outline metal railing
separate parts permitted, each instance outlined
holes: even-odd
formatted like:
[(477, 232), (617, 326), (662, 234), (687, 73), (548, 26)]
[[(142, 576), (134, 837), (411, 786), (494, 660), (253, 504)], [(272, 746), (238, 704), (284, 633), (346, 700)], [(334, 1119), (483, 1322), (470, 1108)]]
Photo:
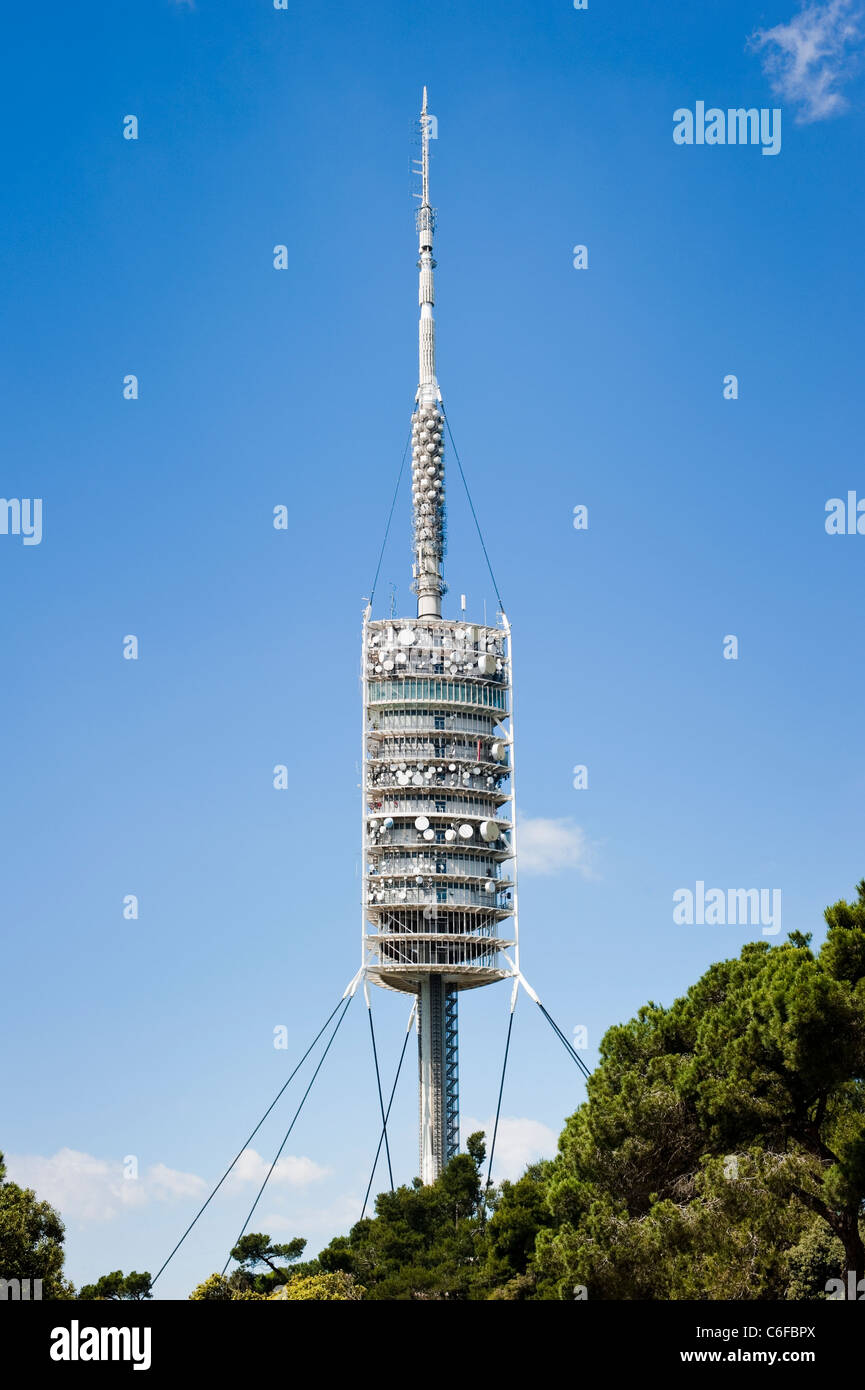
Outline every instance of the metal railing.
[(419, 701), (452, 705), (464, 705), (497, 712), (502, 718), (507, 714), (506, 693), (505, 686), (493, 686), (488, 677), (476, 683), (463, 677), (387, 677), (383, 675), (368, 679), (368, 705), (413, 703)]
[(398, 888), (377, 884), (374, 876), (369, 876), (366, 897), (368, 907), (381, 906), (405, 907), (418, 906), (442, 909), (449, 907), (480, 907), (506, 909), (510, 906), (507, 891), (503, 889), (488, 892), (483, 889), (453, 886), (448, 883), (441, 884), (431, 891), (414, 885)]
[(427, 776), (417, 773), (412, 774), (409, 780), (402, 782), (388, 769), (377, 774), (375, 764), (367, 764), (367, 789), (375, 789), (381, 793), (389, 790), (398, 797), (401, 792), (429, 790), (435, 792), (438, 788), (446, 792), (450, 789), (470, 790), (485, 793), (495, 793), (501, 789), (501, 783), (506, 780), (504, 776), (498, 779), (491, 773), (449, 773)]
[[(444, 829), (444, 824), (439, 818), (444, 817), (449, 819), (470, 818), (492, 818), (506, 826), (511, 822), (500, 814), (501, 799), (493, 789), (486, 791), (476, 788), (476, 794), (471, 796), (444, 794), (437, 797), (433, 792), (426, 796), (417, 796), (418, 789), (406, 787), (401, 795), (391, 795), (369, 787), (368, 803), (371, 815), (384, 816), (391, 814), (422, 814), (437, 818), (433, 828), (439, 825)], [(436, 810), (436, 800), (445, 803), (444, 810)]]
[(405, 675), (415, 675), (486, 681), (504, 685), (506, 678), (503, 663), (498, 659), (500, 669), (486, 670), (478, 663), (487, 654), (471, 652), (434, 652), (413, 650), (408, 653), (372, 650), (367, 652), (367, 673), (370, 678), (377, 676), (399, 678)]
[(390, 765), (404, 762), (443, 763), (451, 762), (478, 765), (503, 772), (509, 768), (509, 750), (505, 747), (503, 757), (493, 758), (489, 745), (504, 741), (487, 734), (472, 740), (455, 740), (443, 732), (430, 737), (407, 738), (400, 734), (389, 734), (382, 732), (368, 738), (367, 751), (369, 759)]
[(438, 709), (417, 709), (407, 708), (397, 709), (377, 708), (369, 713), (367, 733), (379, 732), (385, 734), (419, 731), (433, 737), (440, 736), (445, 737), (452, 733), (465, 733), (494, 738), (496, 725), (505, 714), (477, 713)]
[(455, 943), (446, 945), (425, 941), (412, 941), (408, 938), (396, 938), (383, 942), (376, 942), (375, 947), (375, 956), (380, 967), (385, 969), (389, 966), (408, 966), (433, 967), (457, 969), (461, 966), (483, 967), (498, 970), (504, 969), (498, 949), (492, 949), (480, 943)]
[(504, 865), (502, 861), (491, 856), (492, 846), (479, 845), (475, 856), (465, 852), (462, 841), (440, 846), (415, 840), (393, 844), (369, 841), (366, 848), (373, 858), (375, 877), (412, 877), (418, 874), (431, 874), (492, 880), (502, 884), (511, 882), (504, 876)]

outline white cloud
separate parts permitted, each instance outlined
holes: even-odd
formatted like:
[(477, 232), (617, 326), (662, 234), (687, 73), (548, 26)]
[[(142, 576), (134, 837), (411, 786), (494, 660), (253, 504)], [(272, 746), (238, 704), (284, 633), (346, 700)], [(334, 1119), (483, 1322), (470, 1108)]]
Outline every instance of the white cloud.
[[(317, 1164), (311, 1158), (289, 1155), (279, 1159), (269, 1181), (269, 1185), (280, 1186), (301, 1187), (320, 1180), (329, 1174), (330, 1170)], [(234, 1185), (253, 1184), (261, 1185), (268, 1173), (270, 1162), (266, 1160), (253, 1149), (244, 1149), (229, 1179)]]
[(856, 63), (855, 54), (850, 51), (862, 36), (862, 8), (857, 0), (824, 0), (824, 3), (806, 4), (790, 21), (766, 30), (759, 30), (750, 38), (750, 46), (763, 54), (763, 67), (775, 95), (798, 106), (797, 122), (804, 123), (819, 121), (838, 114), (849, 105), (839, 88), (851, 74)]
[(540, 875), (552, 875), (567, 869), (575, 869), (586, 878), (593, 878), (593, 850), (582, 828), (570, 818), (551, 819), (543, 818), (521, 817), (518, 822), (518, 864), (521, 872)]
[(149, 1167), (143, 1179), (148, 1189), (162, 1201), (177, 1197), (183, 1198), (203, 1194), (206, 1188), (205, 1180), (195, 1175), (174, 1170), (161, 1163)]
[[(346, 1195), (337, 1196), (330, 1204), (314, 1208), (304, 1202), (302, 1209), (294, 1212), (272, 1209), (261, 1217), (261, 1229), (276, 1234), (291, 1236), (302, 1234), (310, 1238), (310, 1249), (319, 1238), (329, 1239), (335, 1234), (345, 1234), (359, 1221), (362, 1204), (362, 1194)], [(374, 1194), (370, 1199), (367, 1209), (367, 1216), (374, 1215)]]
[[(194, 1174), (173, 1169), (160, 1162), (151, 1165), (136, 1178), (124, 1176), (123, 1161), (105, 1159), (64, 1147), (51, 1157), (36, 1155), (7, 1155), (8, 1179), (36, 1191), (37, 1197), (56, 1207), (64, 1219), (86, 1223), (112, 1220), (125, 1210), (144, 1206), (151, 1202), (164, 1202), (203, 1197), (213, 1184)], [(269, 1181), (269, 1187), (301, 1188), (324, 1177), (330, 1171), (303, 1156), (286, 1156), (279, 1161)], [(245, 1149), (225, 1186), (239, 1188), (263, 1183), (270, 1164), (253, 1149)]]
[(64, 1147), (52, 1156), (29, 1155), (7, 1156), (8, 1174), (12, 1181), (35, 1190), (37, 1197), (57, 1208), (64, 1219), (93, 1222), (110, 1220), (126, 1209), (144, 1205), (152, 1200), (167, 1201), (178, 1198), (201, 1195), (207, 1190), (205, 1181), (195, 1175), (174, 1170), (161, 1163), (154, 1164), (136, 1178), (124, 1178), (124, 1165), (121, 1161), (103, 1159)]
[[(499, 1121), (493, 1163), (493, 1181), (516, 1180), (522, 1175), (527, 1165), (541, 1158), (553, 1158), (557, 1150), (558, 1136), (546, 1125), (534, 1119), (502, 1116)], [(494, 1124), (494, 1116), (485, 1122), (466, 1117), (461, 1121), (461, 1129), (464, 1137), (479, 1129), (485, 1132), (488, 1155)]]

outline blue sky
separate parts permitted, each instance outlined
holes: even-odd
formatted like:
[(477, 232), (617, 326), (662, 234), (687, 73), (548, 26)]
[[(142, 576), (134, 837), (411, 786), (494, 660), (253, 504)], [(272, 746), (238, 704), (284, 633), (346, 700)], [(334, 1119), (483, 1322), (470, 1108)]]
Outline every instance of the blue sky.
[[(515, 636), (523, 969), (565, 1031), (588, 1027), (590, 1065), (604, 1030), (650, 999), (670, 1003), (710, 964), (762, 933), (759, 925), (681, 926), (672, 921), (673, 892), (697, 884), (782, 890), (783, 930), (821, 931), (823, 910), (864, 874), (861, 597), (865, 537), (826, 535), (826, 500), (865, 488), (862, 454), (863, 21), (854, 3), (606, 4), (327, 5), (112, 3), (22, 8), (7, 19), (3, 103), (6, 202), (2, 495), (44, 499), (42, 544), (1, 534), (3, 779), (0, 794), (5, 1043), (0, 1142), (14, 1175), (57, 1203), (67, 1222), (67, 1271), (78, 1284), (116, 1267), (156, 1270), (340, 995), (358, 964), (358, 640), (416, 389), (416, 253), (408, 164), (423, 83), (439, 125), (433, 149), (439, 380)], [(375, 1084), (363, 1001), (355, 1000), (252, 1228), (308, 1237), (312, 1252), (358, 1217), (377, 1137)], [(560, 1045), (527, 999), (519, 1004), (505, 1096), (500, 1175), (550, 1147), (585, 1091)], [(509, 999), (507, 985), (463, 996), (460, 1097), (465, 1121), (486, 1124), (493, 1112)], [(252, 1154), (159, 1281), (161, 1297), (179, 1297), (223, 1262), (256, 1190)], [(673, 112), (696, 105), (782, 109), (783, 149), (675, 145)], [(472, 617), (496, 605), (450, 454), (447, 614), (465, 591)], [(377, 613), (410, 611), (409, 493), (402, 488), (378, 587)], [(415, 1062), (410, 1056), (394, 1113), (392, 1148), (400, 1180), (416, 1172)], [(395, 1066), (409, 1001), (377, 992), (373, 1003), (385, 1073)], [(254, 1144), (269, 1163), (301, 1092), (293, 1088)], [(273, 790), (272, 767), (289, 765), (291, 791)], [(124, 895), (140, 898), (139, 920), (123, 920)], [(273, 270), (273, 245), (289, 247), (289, 269)], [(126, 374), (140, 378), (139, 400), (122, 399)], [(128, 633), (140, 638), (139, 661), (121, 657)], [(589, 246), (589, 269), (573, 269), (574, 245)], [(290, 508), (288, 531), (271, 526), (276, 504)], [(572, 788), (574, 765), (588, 765), (588, 790)], [(739, 637), (739, 660), (722, 658), (725, 635)], [(121, 138), (128, 113), (139, 117), (138, 141)], [(572, 527), (576, 504), (589, 507), (589, 530)], [(137, 1157), (139, 1180), (122, 1179), (124, 1156)]]

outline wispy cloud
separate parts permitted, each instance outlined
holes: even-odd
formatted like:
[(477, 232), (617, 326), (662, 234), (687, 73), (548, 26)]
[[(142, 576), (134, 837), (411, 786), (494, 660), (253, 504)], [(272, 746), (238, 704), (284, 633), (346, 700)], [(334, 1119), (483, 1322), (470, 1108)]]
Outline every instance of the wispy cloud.
[(762, 53), (763, 68), (777, 97), (799, 107), (796, 118), (799, 123), (811, 123), (837, 115), (849, 105), (840, 88), (858, 66), (857, 48), (862, 37), (862, 7), (858, 0), (825, 0), (825, 2), (806, 4), (788, 23), (781, 23), (770, 29), (757, 31), (749, 40), (750, 47)]
[[(8, 1177), (20, 1185), (34, 1189), (38, 1197), (56, 1207), (64, 1219), (84, 1223), (109, 1221), (131, 1208), (139, 1208), (150, 1203), (203, 1197), (212, 1185), (202, 1177), (170, 1168), (161, 1162), (150, 1165), (135, 1178), (124, 1176), (124, 1165), (121, 1161), (102, 1158), (64, 1147), (52, 1156), (32, 1155), (7, 1155)], [(270, 1179), (272, 1188), (302, 1188), (325, 1177), (329, 1170), (302, 1156), (287, 1156), (279, 1160)], [(263, 1181), (271, 1165), (253, 1149), (245, 1149), (225, 1186), (238, 1191)]]
[[(330, 1170), (317, 1164), (309, 1157), (288, 1155), (278, 1161), (268, 1183), (277, 1186), (301, 1187), (320, 1180), (329, 1174)], [(253, 1149), (244, 1149), (228, 1181), (236, 1186), (254, 1183), (260, 1185), (268, 1174), (270, 1164)]]
[(57, 1208), (64, 1219), (91, 1222), (108, 1221), (127, 1209), (144, 1205), (151, 1201), (166, 1201), (201, 1195), (206, 1191), (206, 1182), (198, 1176), (172, 1169), (161, 1163), (152, 1165), (135, 1178), (125, 1178), (122, 1161), (105, 1159), (64, 1147), (52, 1156), (30, 1155), (9, 1155), (7, 1161), (9, 1178), (22, 1186), (33, 1188), (39, 1198)]
[[(496, 1138), (493, 1169), (493, 1180), (515, 1180), (521, 1176), (527, 1165), (540, 1159), (554, 1157), (557, 1149), (557, 1136), (553, 1130), (539, 1121), (522, 1117), (501, 1117)], [(488, 1152), (494, 1125), (492, 1117), (486, 1122), (465, 1116), (461, 1124), (462, 1135), (466, 1136), (477, 1130), (485, 1131)]]
[[(362, 1194), (350, 1195), (346, 1194), (336, 1197), (333, 1202), (323, 1206), (311, 1206), (305, 1197), (301, 1207), (281, 1210), (276, 1207), (263, 1213), (260, 1223), (262, 1230), (276, 1234), (303, 1235), (309, 1237), (311, 1248), (321, 1236), (328, 1240), (335, 1234), (345, 1234), (358, 1222), (362, 1204)], [(373, 1214), (372, 1200), (367, 1210), (368, 1216)]]
[(552, 875), (568, 869), (576, 870), (586, 878), (594, 878), (593, 847), (588, 840), (583, 829), (570, 818), (549, 819), (545, 818), (521, 817), (518, 823), (519, 844), (518, 849), (519, 868), (521, 872), (538, 875)]

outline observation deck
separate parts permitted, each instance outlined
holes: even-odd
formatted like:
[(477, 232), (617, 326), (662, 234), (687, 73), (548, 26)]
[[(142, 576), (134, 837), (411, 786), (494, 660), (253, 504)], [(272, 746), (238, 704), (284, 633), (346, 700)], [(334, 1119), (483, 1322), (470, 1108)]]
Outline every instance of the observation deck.
[(470, 989), (511, 975), (512, 969), (500, 952), (513, 945), (514, 884), (507, 871), (512, 833), (509, 636), (503, 628), (428, 617), (405, 620), (365, 621), (362, 646), (363, 718), (363, 846), (364, 963), (369, 977), (385, 988), (417, 993), (428, 976), (437, 975), (448, 990)]

